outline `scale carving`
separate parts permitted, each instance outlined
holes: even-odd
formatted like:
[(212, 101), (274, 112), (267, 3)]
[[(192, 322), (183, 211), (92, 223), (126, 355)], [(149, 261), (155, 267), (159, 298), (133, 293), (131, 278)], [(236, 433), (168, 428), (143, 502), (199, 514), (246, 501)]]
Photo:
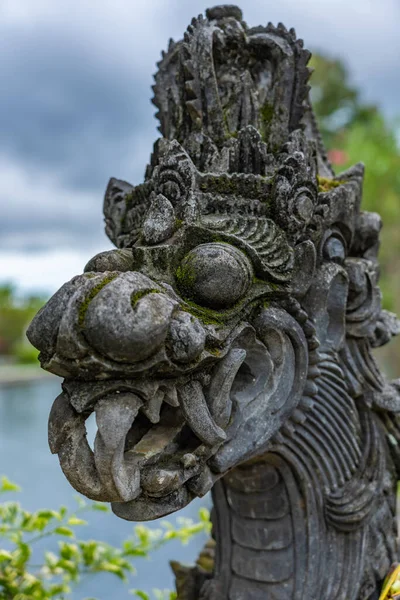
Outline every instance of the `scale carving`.
[[(208, 546), (203, 555), (214, 560), (214, 569), (175, 567), (180, 600), (364, 600), (376, 598), (381, 581), (398, 554), (395, 525), (395, 492), (399, 466), (399, 381), (387, 382), (374, 361), (371, 350), (388, 342), (400, 329), (395, 316), (381, 309), (378, 255), (381, 221), (377, 214), (361, 211), (363, 167), (360, 163), (336, 177), (327, 158), (309, 101), (309, 54), (293, 29), (270, 25), (249, 28), (237, 6), (219, 6), (194, 19), (180, 42), (171, 41), (155, 75), (154, 98), (162, 137), (156, 142), (143, 184), (136, 186), (111, 178), (104, 199), (105, 230), (117, 249), (99, 254), (53, 296), (31, 323), (27, 336), (39, 350), (42, 367), (64, 378), (62, 394), (55, 400), (49, 419), (49, 443), (74, 489), (93, 499), (112, 503), (114, 514), (129, 521), (149, 520), (173, 513), (212, 490), (214, 547)], [(85, 420), (95, 411), (98, 431), (92, 451), (86, 439)]]

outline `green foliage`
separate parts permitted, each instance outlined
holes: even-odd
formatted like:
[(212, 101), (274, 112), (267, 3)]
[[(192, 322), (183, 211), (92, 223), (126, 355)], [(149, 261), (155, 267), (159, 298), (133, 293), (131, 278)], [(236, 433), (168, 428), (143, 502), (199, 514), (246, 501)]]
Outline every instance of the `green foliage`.
[(312, 57), (310, 65), (314, 70), (311, 82), (312, 86), (311, 94), (314, 110), (319, 121), (321, 132), (328, 147), (332, 147), (333, 139), (338, 130), (349, 127), (355, 122), (368, 123), (369, 117), (377, 112), (376, 107), (365, 104), (361, 101), (359, 92), (349, 80), (349, 74), (345, 64), (341, 60), (316, 53)]
[[(199, 522), (196, 523), (188, 519), (178, 518), (176, 527), (165, 521), (159, 529), (151, 529), (142, 525), (134, 526), (133, 535), (124, 541), (120, 549), (101, 541), (91, 540), (80, 540), (76, 535), (76, 529), (87, 524), (82, 515), (94, 510), (109, 511), (108, 507), (100, 503), (87, 503), (78, 497), (78, 509), (72, 513), (65, 507), (55, 510), (46, 509), (33, 512), (25, 511), (18, 502), (4, 502), (0, 504), (0, 536), (2, 543), (0, 550), (0, 600), (46, 600), (51, 599), (66, 600), (83, 577), (89, 574), (108, 573), (128, 583), (131, 577), (135, 572), (134, 561), (139, 558), (147, 558), (156, 549), (174, 539), (178, 540), (185, 544), (195, 535), (201, 532), (210, 533), (209, 513), (203, 508), (199, 514)], [(40, 564), (32, 564), (32, 551), (35, 544), (45, 538), (57, 539), (58, 544), (57, 551), (45, 551)], [(154, 590), (154, 600), (173, 600), (177, 594), (166, 590)], [(20, 490), (4, 476), (1, 480), (0, 493)], [(141, 590), (130, 590), (137, 597), (150, 600), (150, 596)]]
[(25, 338), (25, 330), (28, 325), (35, 315), (45, 302), (42, 297), (32, 296), (22, 299), (17, 298), (13, 286), (8, 284), (0, 285), (0, 354), (14, 356), (18, 362), (25, 363), (37, 363), (38, 352), (31, 346)]
[(344, 170), (358, 162), (363, 162), (366, 168), (363, 193), (362, 209), (380, 213), (383, 221), (382, 240), (380, 259), (382, 270), (381, 283), (384, 307), (399, 312), (400, 308), (399, 300), (400, 282), (398, 275), (399, 271), (400, 241), (400, 150), (396, 135), (398, 124), (390, 122), (381, 114), (378, 108), (364, 103), (358, 91), (351, 83), (345, 66), (338, 60), (325, 57), (317, 54), (313, 56), (311, 63), (315, 70), (311, 79), (314, 107), (320, 128), (332, 162), (335, 167)]
[(39, 353), (27, 340), (25, 341), (16, 342), (13, 346), (12, 351), (13, 356), (17, 363), (25, 365), (38, 364), (38, 357)]
[[(153, 591), (155, 600), (176, 600), (177, 596), (176, 592), (171, 591), (167, 590), (161, 590), (155, 589)], [(150, 595), (140, 590), (131, 590), (134, 595), (142, 600), (151, 600)]]

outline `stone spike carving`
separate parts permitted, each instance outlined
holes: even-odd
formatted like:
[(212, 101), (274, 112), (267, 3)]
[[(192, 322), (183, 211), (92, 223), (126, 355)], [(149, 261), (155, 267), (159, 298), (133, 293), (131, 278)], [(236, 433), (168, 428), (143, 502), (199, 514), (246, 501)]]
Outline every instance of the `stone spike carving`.
[[(106, 192), (104, 206), (107, 233), (118, 249), (95, 256), (82, 273), (63, 286), (34, 318), (27, 335), (39, 350), (42, 367), (64, 378), (62, 394), (56, 400), (49, 419), (49, 443), (71, 485), (90, 498), (111, 502), (115, 515), (128, 520), (149, 520), (172, 513), (212, 489), (214, 547), (209, 544), (193, 570), (174, 565), (180, 599), (225, 600), (364, 600), (376, 598), (383, 578), (398, 555), (394, 517), (396, 480), (400, 466), (400, 382), (387, 382), (374, 361), (371, 349), (389, 341), (400, 329), (396, 317), (381, 309), (378, 257), (380, 216), (360, 210), (364, 169), (360, 164), (335, 177), (327, 160), (308, 99), (308, 53), (294, 32), (281, 24), (248, 28), (238, 7), (222, 5), (193, 20), (182, 41), (172, 42), (159, 64), (154, 91), (163, 137), (156, 142), (143, 185), (134, 186), (112, 178)], [(98, 429), (93, 451), (86, 441), (85, 419), (95, 411)]]

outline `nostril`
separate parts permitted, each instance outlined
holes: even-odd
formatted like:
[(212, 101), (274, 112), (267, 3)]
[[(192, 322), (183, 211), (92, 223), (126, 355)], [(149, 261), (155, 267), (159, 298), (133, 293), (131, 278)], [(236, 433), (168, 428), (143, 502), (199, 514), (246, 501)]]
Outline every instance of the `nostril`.
[(51, 353), (54, 349), (57, 339), (59, 324), (69, 302), (76, 290), (73, 279), (61, 287), (39, 311), (29, 326), (26, 335), (31, 344), (39, 350)]
[(156, 352), (162, 345), (166, 338), (170, 321), (177, 304), (167, 296), (148, 278), (138, 273), (126, 273), (116, 279), (104, 288), (90, 303), (86, 312), (83, 327), (85, 337), (91, 346), (104, 355), (116, 361), (129, 362), (138, 362), (146, 359)]

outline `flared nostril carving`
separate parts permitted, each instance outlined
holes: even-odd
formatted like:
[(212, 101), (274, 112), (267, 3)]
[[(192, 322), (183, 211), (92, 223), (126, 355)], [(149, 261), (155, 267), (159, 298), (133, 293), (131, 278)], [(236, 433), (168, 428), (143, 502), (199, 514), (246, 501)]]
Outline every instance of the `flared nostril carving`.
[(79, 278), (74, 278), (62, 286), (39, 311), (29, 326), (26, 333), (28, 339), (33, 346), (42, 352), (51, 353), (54, 349), (56, 344), (59, 326), (62, 317), (71, 298), (76, 291), (76, 280)]
[(127, 273), (124, 277), (120, 277), (109, 284), (91, 301), (86, 312), (83, 325), (84, 334), (90, 345), (104, 355), (116, 361), (133, 362), (138, 362), (147, 358), (157, 351), (165, 340), (172, 315), (177, 306), (176, 302), (167, 296), (146, 277), (138, 273)]
[(163, 288), (141, 273), (115, 271), (102, 273), (85, 273), (74, 278), (63, 286), (49, 301), (37, 315), (28, 330), (27, 335), (32, 344), (42, 352), (42, 363), (53, 372), (65, 376), (69, 373), (77, 373), (80, 369), (86, 373), (87, 363), (94, 351), (100, 358), (121, 363), (137, 363), (150, 357), (162, 347), (166, 339), (172, 318), (179, 304), (164, 293)]

